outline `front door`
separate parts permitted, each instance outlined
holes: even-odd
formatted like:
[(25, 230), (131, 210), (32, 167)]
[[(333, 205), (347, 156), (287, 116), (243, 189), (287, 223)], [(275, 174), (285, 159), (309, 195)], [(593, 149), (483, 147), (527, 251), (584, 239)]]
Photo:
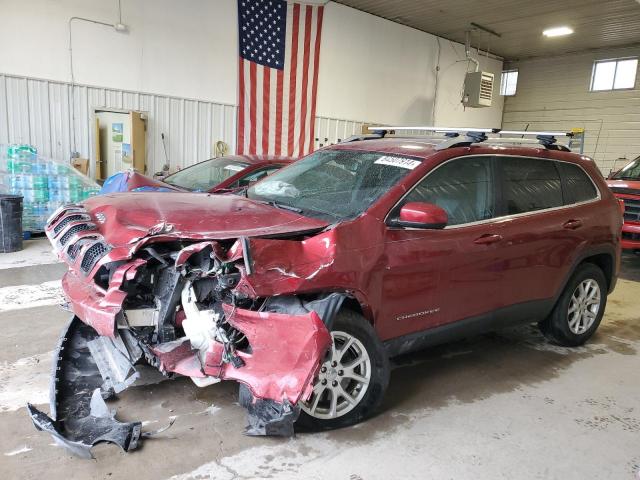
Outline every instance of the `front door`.
[(379, 324), (379, 331), (383, 340), (431, 328), (467, 318), (483, 318), (501, 305), (499, 288), (503, 279), (500, 264), (501, 224), (493, 220), (496, 216), (496, 197), (494, 175), (494, 158), (489, 156), (470, 156), (450, 160), (435, 169), (420, 181), (389, 215), (397, 215), (403, 204), (410, 202), (424, 202), (438, 205), (448, 213), (448, 226), (441, 230), (427, 230), (387, 227), (385, 246), (386, 268), (383, 277), (383, 291), (382, 320)]

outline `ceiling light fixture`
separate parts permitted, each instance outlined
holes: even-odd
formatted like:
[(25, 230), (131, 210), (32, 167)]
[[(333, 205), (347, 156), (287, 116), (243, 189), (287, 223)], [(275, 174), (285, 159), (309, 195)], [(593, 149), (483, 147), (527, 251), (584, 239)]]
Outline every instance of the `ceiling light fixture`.
[(573, 29), (567, 26), (563, 26), (559, 27), (556, 27), (548, 29), (543, 31), (543, 35), (547, 37), (553, 37), (569, 35), (573, 33), (574, 33)]

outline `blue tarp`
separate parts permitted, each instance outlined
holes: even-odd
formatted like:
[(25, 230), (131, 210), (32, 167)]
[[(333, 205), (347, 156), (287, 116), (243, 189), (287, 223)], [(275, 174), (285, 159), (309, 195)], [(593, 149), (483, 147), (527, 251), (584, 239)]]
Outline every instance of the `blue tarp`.
[(129, 172), (119, 172), (106, 179), (99, 193), (100, 195), (109, 193), (124, 192), (128, 191)]

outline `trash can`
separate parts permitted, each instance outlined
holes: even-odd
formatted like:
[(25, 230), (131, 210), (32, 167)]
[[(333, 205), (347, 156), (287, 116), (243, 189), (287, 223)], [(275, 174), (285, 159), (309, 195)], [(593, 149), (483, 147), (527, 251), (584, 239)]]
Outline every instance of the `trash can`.
[(6, 253), (22, 250), (23, 233), (22, 228), (23, 197), (19, 195), (0, 194), (0, 253)]

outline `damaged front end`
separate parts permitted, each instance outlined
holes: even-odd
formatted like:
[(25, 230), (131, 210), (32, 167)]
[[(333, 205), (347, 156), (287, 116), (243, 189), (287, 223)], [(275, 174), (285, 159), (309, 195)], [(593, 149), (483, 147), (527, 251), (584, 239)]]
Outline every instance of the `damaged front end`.
[[(75, 316), (61, 336), (56, 355), (52, 380), (49, 416), (29, 404), (29, 412), (36, 427), (50, 433), (56, 441), (80, 456), (91, 457), (90, 447), (100, 442), (116, 443), (125, 451), (135, 449), (143, 438), (156, 432), (142, 432), (140, 422), (120, 423), (104, 403), (133, 384), (138, 377), (136, 365), (144, 362), (156, 368), (169, 378), (179, 375), (189, 377), (201, 388), (226, 379), (240, 382), (240, 404), (248, 410), (249, 424), (244, 432), (250, 435), (292, 435), (300, 406), (310, 395), (314, 378), (331, 342), (329, 324), (346, 296), (341, 293), (294, 295), (258, 295), (251, 278), (254, 266), (252, 255), (253, 241), (245, 237), (217, 240), (186, 240), (165, 224), (124, 247), (113, 247), (107, 243), (82, 206), (70, 206), (53, 215), (46, 232), (59, 255), (71, 267), (62, 280), (63, 289)], [(325, 260), (317, 260), (320, 269)]]

